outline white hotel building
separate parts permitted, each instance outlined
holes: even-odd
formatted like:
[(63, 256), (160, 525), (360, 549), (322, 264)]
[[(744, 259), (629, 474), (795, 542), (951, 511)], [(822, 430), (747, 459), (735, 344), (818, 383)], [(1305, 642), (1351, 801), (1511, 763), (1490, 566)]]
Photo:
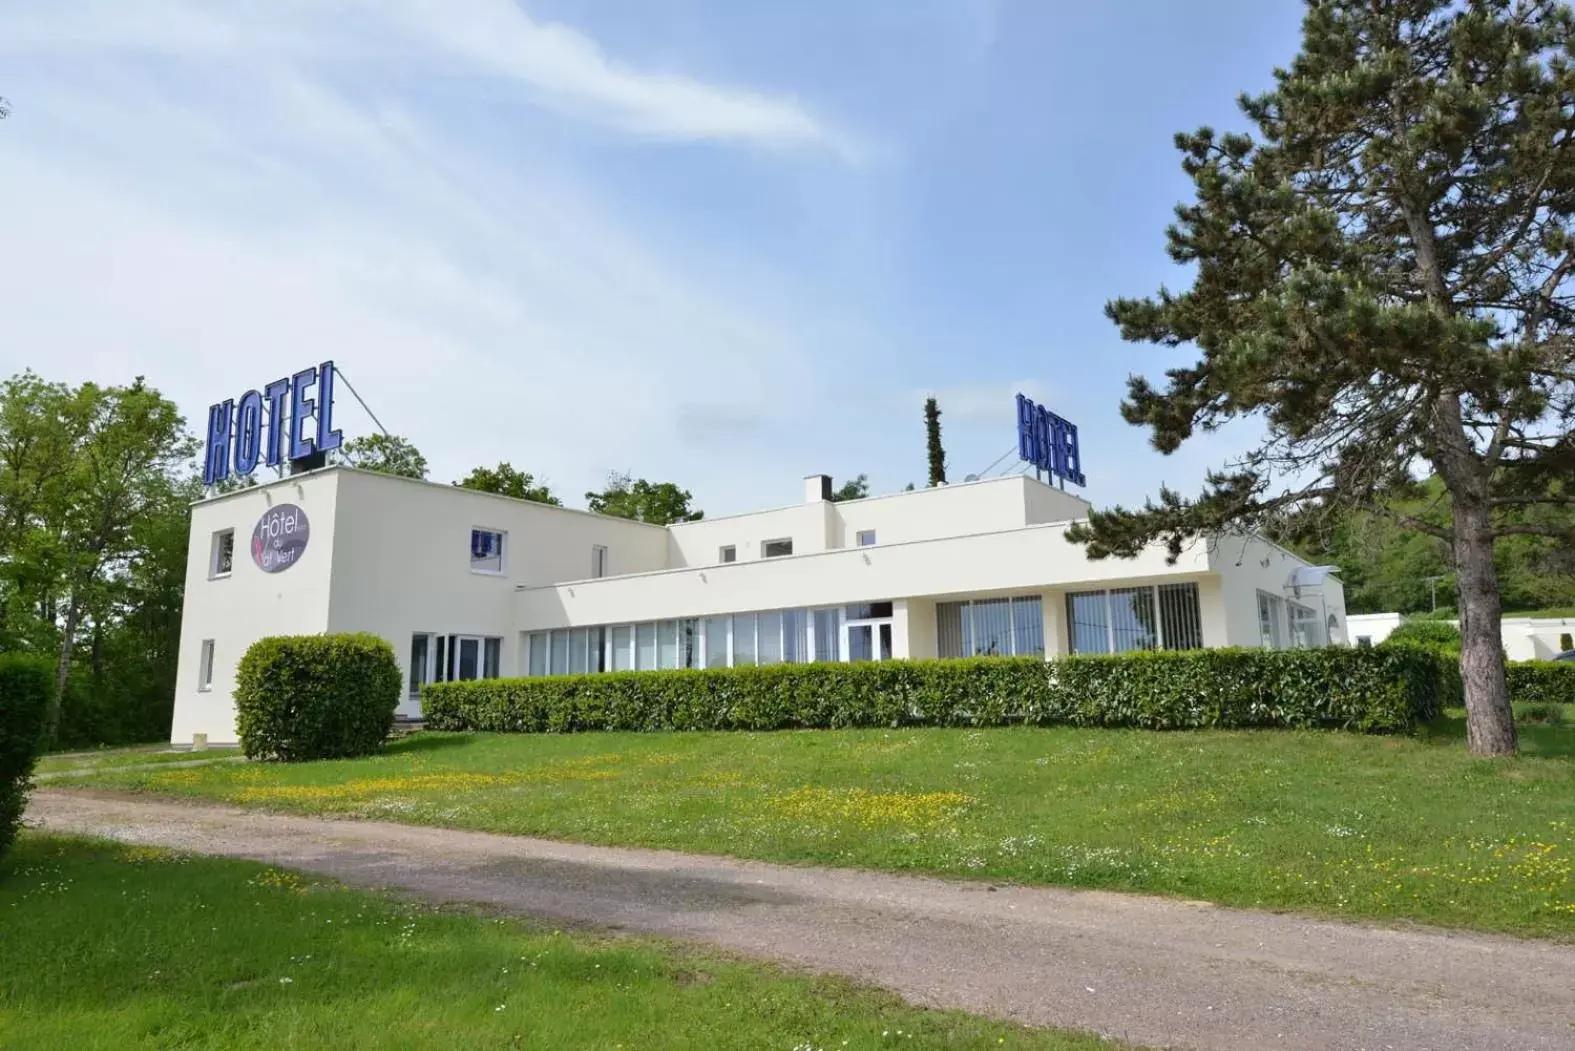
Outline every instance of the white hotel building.
[(1001, 654), (1047, 655), (1229, 646), (1314, 646), (1345, 642), (1345, 599), (1337, 577), (1258, 537), (1236, 536), (1194, 545), (1172, 566), (1158, 545), (1134, 559), (1093, 561), (1063, 534), (1089, 511), (1087, 502), (1027, 477), (1011, 476), (838, 503), (826, 475), (806, 478), (803, 500), (793, 506), (662, 527), (336, 465), (202, 500), (193, 507), (172, 741), (235, 741), (232, 693), (237, 662), (252, 643), (268, 635), (366, 631), (388, 639), (399, 656), (408, 690), (399, 714), (420, 715), (419, 688), (429, 681), (584, 672)]

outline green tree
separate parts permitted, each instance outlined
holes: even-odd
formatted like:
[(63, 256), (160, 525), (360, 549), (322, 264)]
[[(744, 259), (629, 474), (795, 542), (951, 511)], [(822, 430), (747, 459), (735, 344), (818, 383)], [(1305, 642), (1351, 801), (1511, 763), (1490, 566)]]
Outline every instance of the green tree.
[(846, 481), (831, 494), (831, 501), (836, 502), (852, 501), (866, 498), (869, 494), (869, 483), (867, 474), (861, 473), (855, 478)]
[(643, 479), (631, 479), (628, 473), (615, 472), (609, 475), (606, 489), (600, 492), (587, 492), (588, 509), (595, 513), (660, 525), (701, 520), (704, 512), (690, 509), (692, 494), (670, 482), (651, 483)]
[(936, 397), (930, 396), (926, 400), (924, 409), (928, 466), (928, 486), (933, 487), (947, 483), (945, 456), (941, 438), (940, 418), (941, 414)]
[(343, 444), (339, 453), (341, 461), (356, 468), (424, 480), (428, 471), (426, 459), (409, 440), (397, 435), (373, 434), (350, 439)]
[(1190, 290), (1110, 303), (1106, 310), (1128, 340), (1198, 348), (1197, 360), (1170, 369), (1162, 389), (1133, 377), (1122, 413), (1131, 423), (1150, 427), (1155, 447), (1170, 453), (1193, 434), (1244, 416), (1260, 422), (1265, 436), (1231, 469), (1211, 474), (1201, 495), (1190, 501), (1165, 488), (1141, 510), (1110, 509), (1070, 534), (1095, 556), (1126, 555), (1161, 537), (1175, 554), (1191, 538), (1268, 523), (1287, 511), (1359, 509), (1387, 515), (1392, 498), (1409, 494), (1418, 465), (1437, 474), (1449, 495), (1446, 525), (1403, 514), (1398, 524), (1448, 543), (1460, 595), (1469, 748), (1477, 755), (1512, 755), (1517, 745), (1500, 646), (1500, 583), (1494, 569), (1494, 546), (1507, 535), (1571, 536), (1565, 527), (1512, 518), (1509, 512), (1575, 501), (1575, 330), (1575, 243), (1568, 234), (1575, 209), (1575, 77), (1568, 62), (1575, 22), (1568, 4), (1526, 0), (1309, 0), (1300, 53), (1266, 94), (1240, 99), (1258, 137), (1201, 130), (1175, 139), (1196, 191), (1168, 232), (1170, 255), (1195, 274)]
[(506, 462), (502, 462), (496, 468), (476, 467), (462, 481), (453, 482), (455, 486), (508, 496), (516, 499), (560, 506), (561, 502), (550, 490), (546, 484), (536, 485), (533, 475), (516, 469)]

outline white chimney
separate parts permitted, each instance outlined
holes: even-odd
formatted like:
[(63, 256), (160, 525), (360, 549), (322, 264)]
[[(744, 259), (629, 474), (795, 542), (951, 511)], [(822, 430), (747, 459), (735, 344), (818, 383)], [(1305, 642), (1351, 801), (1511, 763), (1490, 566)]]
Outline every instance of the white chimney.
[(832, 476), (821, 474), (806, 476), (804, 483), (804, 498), (806, 503), (812, 503), (830, 500), (832, 495)]

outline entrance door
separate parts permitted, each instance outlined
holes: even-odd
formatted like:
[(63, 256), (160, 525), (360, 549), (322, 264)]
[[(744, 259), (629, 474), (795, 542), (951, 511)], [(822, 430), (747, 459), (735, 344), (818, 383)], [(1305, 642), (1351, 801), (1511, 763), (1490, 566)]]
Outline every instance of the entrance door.
[(892, 660), (892, 621), (875, 622), (850, 622), (844, 624), (843, 652), (847, 661)]

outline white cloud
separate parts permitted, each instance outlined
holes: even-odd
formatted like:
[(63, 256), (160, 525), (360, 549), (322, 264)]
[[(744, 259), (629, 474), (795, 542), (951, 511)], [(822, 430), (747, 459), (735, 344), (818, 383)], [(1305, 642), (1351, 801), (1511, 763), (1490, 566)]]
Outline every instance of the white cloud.
[[(502, 458), (547, 477), (571, 501), (619, 467), (680, 481), (713, 513), (781, 503), (805, 471), (796, 450), (770, 438), (794, 408), (820, 403), (793, 305), (753, 287), (769, 269), (731, 267), (721, 246), (657, 243), (608, 208), (570, 158), (534, 153), (524, 132), (501, 153), (475, 127), (453, 133), (411, 92), (408, 74), (367, 61), (368, 41), (328, 17), (309, 34), (311, 5), (286, 6), (266, 30), (263, 9), (117, 4), (42, 7), (0, 14), (7, 93), (17, 110), (4, 124), (0, 195), (7, 208), (0, 271), (8, 311), (0, 340), (0, 373), (31, 366), (56, 379), (115, 382), (142, 372), (199, 423), (207, 405), (315, 361), (334, 358), (389, 428), (412, 437), (443, 481)], [(748, 98), (685, 81), (639, 119), (774, 146), (791, 122), (750, 124), (743, 110), (705, 109), (718, 99)], [(614, 69), (589, 42), (547, 41), (568, 57), (549, 80), (562, 95), (597, 96), (597, 112), (611, 121), (615, 99), (648, 81)], [(761, 429), (701, 427), (683, 405), (719, 405)], [(351, 398), (341, 398), (338, 420), (348, 435), (371, 429)], [(448, 61), (459, 45), (437, 40), (422, 62)]]
[(611, 129), (648, 138), (685, 141), (732, 141), (774, 150), (830, 150), (851, 161), (865, 152), (853, 138), (828, 126), (792, 98), (710, 83), (678, 73), (641, 71), (611, 59), (593, 39), (566, 25), (535, 20), (511, 0), (284, 0), (271, 3), (200, 5), (172, 0), (68, 0), (0, 16), (0, 54), (140, 53), (188, 61), (249, 63), (266, 56), (297, 61), (338, 61), (385, 68), (397, 65), (406, 76), (424, 69), (505, 80), (521, 86), (533, 101)]

